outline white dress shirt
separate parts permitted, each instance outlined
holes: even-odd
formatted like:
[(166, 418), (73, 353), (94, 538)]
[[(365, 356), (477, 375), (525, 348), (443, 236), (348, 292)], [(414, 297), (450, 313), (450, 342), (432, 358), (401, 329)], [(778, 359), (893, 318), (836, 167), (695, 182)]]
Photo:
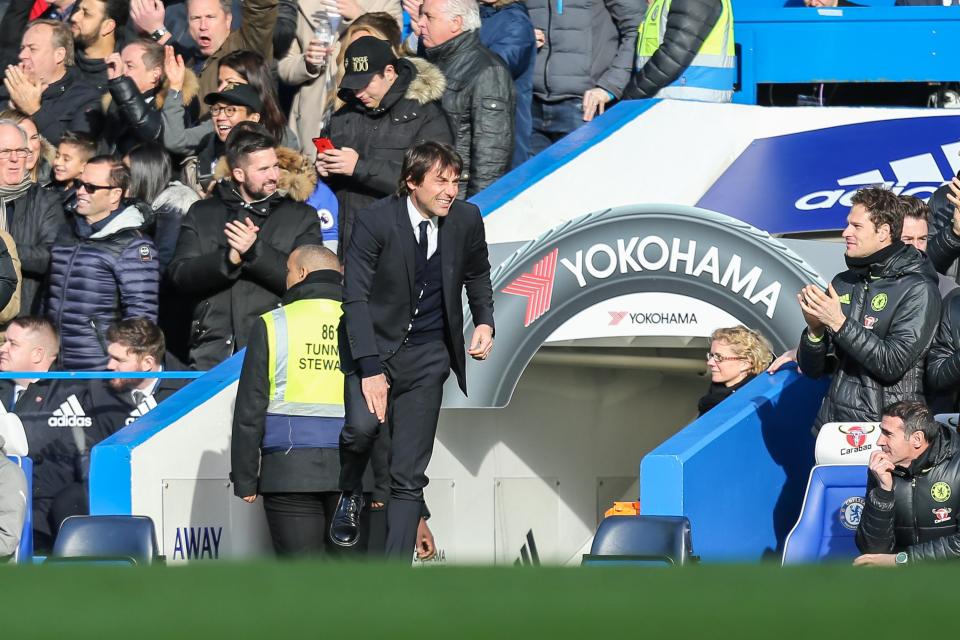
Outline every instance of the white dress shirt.
[(413, 203), (411, 198), (407, 197), (407, 208), (414, 235), (415, 242), (419, 245), (419, 238), (420, 234), (419, 227), (420, 223), (426, 220), (429, 222), (427, 229), (427, 259), (433, 256), (437, 249), (438, 243), (438, 231), (439, 221), (437, 216), (432, 216), (427, 219), (425, 219)]

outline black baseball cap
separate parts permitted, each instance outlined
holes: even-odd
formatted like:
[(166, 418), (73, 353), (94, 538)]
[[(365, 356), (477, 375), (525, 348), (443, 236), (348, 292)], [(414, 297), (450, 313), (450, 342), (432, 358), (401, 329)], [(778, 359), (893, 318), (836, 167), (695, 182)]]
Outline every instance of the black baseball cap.
[(219, 102), (246, 107), (254, 113), (260, 113), (263, 106), (262, 101), (256, 90), (248, 84), (234, 84), (223, 91), (210, 93), (204, 98), (204, 102), (208, 105), (212, 105)]
[(341, 81), (340, 89), (348, 89), (355, 92), (366, 87), (374, 75), (382, 73), (386, 66), (396, 64), (396, 58), (388, 42), (372, 36), (363, 36), (351, 43), (346, 51), (344, 59), (344, 75)]

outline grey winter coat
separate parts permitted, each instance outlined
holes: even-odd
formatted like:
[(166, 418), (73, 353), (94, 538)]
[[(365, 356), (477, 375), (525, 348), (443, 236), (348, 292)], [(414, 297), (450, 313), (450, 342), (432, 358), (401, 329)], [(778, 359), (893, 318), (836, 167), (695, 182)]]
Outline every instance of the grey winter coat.
[(600, 87), (619, 99), (632, 74), (639, 25), (645, 13), (645, 0), (533, 0), (527, 0), (527, 5), (534, 28), (544, 31), (547, 40), (538, 52), (534, 74), (534, 97), (544, 102), (555, 102), (572, 98), (581, 98), (587, 90)]
[(451, 122), (456, 148), (463, 160), (463, 172), (461, 178), (460, 197), (470, 197), (490, 185), (509, 169), (513, 152), (515, 97), (514, 85), (510, 72), (501, 59), (480, 44), (478, 31), (470, 31), (459, 35), (441, 45), (425, 49), (425, 57), (440, 69), (446, 79), (446, 87), (442, 99), (442, 106)]

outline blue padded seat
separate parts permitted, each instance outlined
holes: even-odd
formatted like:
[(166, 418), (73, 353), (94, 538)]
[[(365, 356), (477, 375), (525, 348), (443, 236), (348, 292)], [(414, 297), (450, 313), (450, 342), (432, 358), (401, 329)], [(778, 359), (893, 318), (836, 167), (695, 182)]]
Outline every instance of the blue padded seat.
[(658, 564), (683, 565), (689, 563), (693, 558), (692, 553), (691, 528), (689, 519), (681, 516), (611, 516), (604, 519), (598, 528), (589, 554), (584, 556), (583, 564), (606, 564), (604, 558), (616, 559), (618, 564)]
[(791, 564), (817, 563), (827, 561), (848, 561), (859, 555), (855, 542), (855, 534), (862, 512), (866, 492), (867, 470), (866, 465), (818, 465), (811, 470), (808, 486), (799, 520), (785, 541), (782, 563), (786, 565)]
[(52, 559), (128, 559), (138, 564), (149, 564), (158, 558), (158, 547), (155, 529), (152, 519), (146, 516), (133, 516), (105, 515), (103, 516), (72, 516), (65, 519), (62, 523), (53, 548)]

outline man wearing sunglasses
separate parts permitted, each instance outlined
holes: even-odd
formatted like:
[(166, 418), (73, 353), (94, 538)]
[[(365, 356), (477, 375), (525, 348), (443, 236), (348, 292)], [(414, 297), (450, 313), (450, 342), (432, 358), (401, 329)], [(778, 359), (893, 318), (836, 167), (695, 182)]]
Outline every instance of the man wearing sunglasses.
[(151, 211), (142, 204), (123, 200), (130, 181), (130, 171), (117, 159), (110, 156), (97, 156), (89, 160), (76, 184), (77, 192), (76, 216), (62, 227), (53, 247), (47, 305), (47, 315), (61, 335), (61, 364), (67, 370), (105, 369), (108, 359), (106, 330), (118, 320), (141, 317), (155, 322), (157, 318), (159, 277), (158, 254), (152, 240), (140, 230)]

